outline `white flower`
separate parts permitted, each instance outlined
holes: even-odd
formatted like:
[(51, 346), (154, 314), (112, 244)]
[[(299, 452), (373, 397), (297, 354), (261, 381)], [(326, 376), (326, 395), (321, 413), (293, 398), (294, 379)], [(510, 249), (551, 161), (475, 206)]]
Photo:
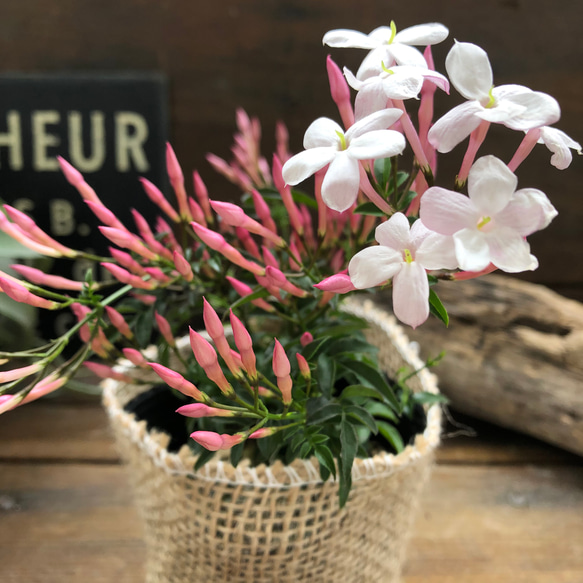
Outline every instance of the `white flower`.
[(282, 173), (286, 184), (295, 185), (304, 180), (330, 163), (322, 184), (322, 199), (329, 208), (341, 212), (351, 207), (358, 195), (360, 180), (359, 160), (367, 160), (395, 156), (404, 150), (406, 143), (404, 138), (399, 132), (386, 129), (398, 120), (403, 113), (399, 109), (385, 109), (362, 119), (350, 127), (346, 132), (333, 120), (326, 118), (319, 118), (310, 125), (304, 135), (304, 146), (306, 150), (290, 158), (283, 166)]
[(376, 228), (375, 237), (379, 245), (366, 248), (355, 255), (351, 260), (348, 268), (351, 281), (356, 288), (363, 289), (379, 285), (393, 277), (393, 310), (399, 320), (415, 328), (426, 320), (429, 314), (429, 288), (426, 269), (457, 268), (452, 239), (430, 231), (418, 219), (410, 229), (408, 218), (403, 213), (395, 213), (391, 218)]
[(429, 132), (428, 137), (430, 143), (440, 152), (445, 153), (450, 151), (473, 131), (483, 120), (504, 125), (515, 130), (528, 130), (556, 122), (560, 116), (560, 109), (556, 100), (547, 94), (536, 92), (519, 85), (504, 85), (494, 88), (492, 69), (486, 52), (474, 44), (456, 42), (446, 58), (446, 68), (452, 84), (469, 101), (454, 108), (436, 122)]
[(385, 67), (383, 63), (378, 75), (370, 77), (361, 82), (349, 69), (344, 68), (344, 74), (349, 85), (359, 92), (355, 101), (355, 116), (357, 120), (374, 112), (385, 108), (389, 99), (403, 100), (417, 97), (423, 86), (424, 81), (428, 80), (449, 94), (449, 83), (446, 77), (425, 67), (401, 66)]
[(437, 187), (430, 187), (421, 198), (420, 218), (428, 228), (441, 234), (453, 236), (457, 260), (461, 269), (473, 272), (481, 271), (491, 263), (505, 272), (517, 272), (536, 269), (538, 262), (530, 253), (530, 247), (524, 237), (547, 226), (557, 213), (545, 194), (538, 190), (528, 188), (515, 191), (517, 178), (502, 161), (493, 156), (485, 156), (476, 161), (469, 172), (468, 181), (469, 198), (460, 193)]
[(547, 127), (543, 127), (539, 129), (541, 133), (538, 143), (543, 143), (553, 154), (551, 158), (551, 164), (559, 169), (566, 169), (572, 161), (572, 155), (570, 149), (575, 149), (580, 156), (582, 153), (582, 145), (572, 139), (565, 133), (557, 128)]
[(352, 30), (340, 29), (329, 31), (323, 36), (323, 44), (333, 47), (370, 49), (369, 53), (362, 63), (357, 73), (357, 78), (363, 80), (372, 75), (376, 75), (382, 61), (387, 67), (395, 64), (417, 66), (427, 68), (427, 64), (422, 54), (410, 45), (426, 46), (436, 44), (443, 41), (447, 37), (449, 32), (447, 28), (441, 24), (433, 23), (419, 25), (407, 28), (397, 33), (395, 22), (391, 21), (390, 27), (383, 26), (375, 29), (368, 35)]

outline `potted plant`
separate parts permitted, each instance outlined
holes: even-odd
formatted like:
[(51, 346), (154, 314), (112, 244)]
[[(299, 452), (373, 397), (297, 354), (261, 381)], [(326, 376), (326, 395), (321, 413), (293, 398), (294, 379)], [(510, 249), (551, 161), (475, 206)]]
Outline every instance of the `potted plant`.
[[(364, 48), (369, 51), (356, 74), (327, 60), (330, 89), (343, 125), (325, 117), (315, 120), (305, 132), (303, 153), (290, 154), (285, 126), (277, 127), (277, 150), (270, 163), (260, 154), (260, 123), (239, 110), (231, 163), (209, 155), (209, 162), (244, 193), (239, 204), (211, 200), (200, 174), (194, 172), (194, 196), (188, 195), (182, 170), (170, 145), (167, 150), (167, 170), (176, 199), (171, 203), (156, 186), (142, 179), (145, 193), (162, 211), (154, 227), (133, 209), (137, 233), (112, 214), (77, 170), (61, 159), (63, 172), (102, 224), (99, 229), (112, 244), (109, 257), (98, 257), (62, 246), (20, 211), (5, 204), (0, 229), (30, 249), (52, 257), (84, 258), (102, 266), (112, 278), (99, 282), (90, 269), (84, 281), (72, 281), (21, 264), (12, 267), (23, 279), (1, 272), (0, 288), (11, 299), (47, 310), (73, 310), (78, 322), (62, 336), (44, 346), (0, 355), (12, 368), (1, 372), (0, 412), (8, 411), (62, 387), (83, 364), (103, 378), (104, 399), (122, 454), (131, 465), (149, 549), (148, 581), (228, 580), (233, 581), (397, 581), (413, 512), (439, 438), (441, 399), (429, 368), (438, 358), (422, 364), (393, 317), (362, 297), (379, 287), (392, 289), (394, 315), (403, 323), (416, 328), (432, 314), (448, 325), (447, 313), (435, 291), (440, 280), (464, 280), (495, 271), (517, 272), (537, 268), (525, 237), (547, 226), (557, 213), (544, 193), (529, 186), (517, 190), (516, 168), (540, 140), (553, 152), (551, 164), (565, 169), (579, 145), (551, 124), (559, 120), (560, 109), (553, 97), (516, 85), (494, 87), (487, 53), (472, 43), (456, 42), (444, 63), (450, 80), (434, 70), (431, 45), (445, 40), (449, 31), (441, 24), (420, 25), (398, 32), (394, 23), (368, 34), (336, 29), (323, 36), (328, 46)], [(476, 158), (492, 122), (527, 133), (509, 164), (491, 155)], [(435, 186), (436, 153), (446, 153), (470, 137), (459, 173)], [(436, 91), (449, 92), (450, 81), (467, 101), (433, 123), (433, 102)], [(83, 344), (73, 355), (62, 356), (74, 334)], [(315, 175), (312, 195), (292, 187)], [(416, 125), (404, 101), (419, 97)]]

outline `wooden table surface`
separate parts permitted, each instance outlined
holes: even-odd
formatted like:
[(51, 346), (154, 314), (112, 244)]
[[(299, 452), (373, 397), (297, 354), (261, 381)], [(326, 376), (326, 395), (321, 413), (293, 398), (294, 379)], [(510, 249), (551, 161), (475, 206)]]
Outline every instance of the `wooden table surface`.
[[(478, 435), (471, 437), (460, 435), (445, 439), (418, 518), (402, 583), (583, 583), (583, 459), (528, 438), (475, 421), (469, 422)], [(106, 418), (96, 399), (65, 396), (31, 405), (3, 416), (0, 425), (0, 583), (143, 583), (145, 550), (124, 467), (120, 464), (108, 430)]]

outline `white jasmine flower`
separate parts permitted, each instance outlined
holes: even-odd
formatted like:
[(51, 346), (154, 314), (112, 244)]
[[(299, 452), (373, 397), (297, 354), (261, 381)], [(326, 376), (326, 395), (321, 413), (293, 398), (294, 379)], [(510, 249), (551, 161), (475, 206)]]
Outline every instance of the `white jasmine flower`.
[(427, 64), (421, 52), (410, 45), (425, 46), (432, 45), (441, 42), (447, 37), (449, 32), (447, 28), (441, 24), (431, 23), (413, 26), (398, 32), (395, 24), (392, 20), (390, 25), (377, 28), (368, 35), (352, 30), (342, 29), (333, 30), (326, 33), (323, 38), (323, 44), (333, 47), (370, 49), (369, 53), (362, 63), (357, 73), (357, 78), (363, 80), (370, 76), (377, 74), (381, 61), (387, 66), (395, 64), (417, 66), (427, 68)]
[(495, 123), (500, 123), (512, 129), (524, 131), (556, 122), (560, 116), (560, 109), (556, 100), (547, 94), (536, 92), (519, 85), (504, 85), (497, 87), (493, 86), (493, 76), (491, 66), (486, 52), (475, 44), (456, 42), (446, 58), (446, 68), (452, 84), (469, 101), (454, 108), (435, 123), (428, 135), (429, 142), (440, 152), (445, 153), (450, 151), (473, 131), (483, 120)]
[(395, 156), (404, 150), (406, 143), (404, 138), (399, 132), (386, 129), (398, 120), (402, 114), (400, 109), (386, 109), (363, 118), (351, 126), (346, 132), (333, 120), (326, 118), (319, 118), (310, 125), (304, 135), (304, 146), (306, 150), (290, 158), (283, 166), (282, 174), (286, 184), (296, 185), (330, 163), (322, 184), (322, 199), (329, 208), (341, 212), (351, 207), (358, 195), (360, 180), (359, 160), (367, 160)]
[(557, 213), (544, 193), (538, 190), (528, 188), (515, 191), (517, 178), (502, 161), (493, 156), (485, 156), (475, 162), (468, 175), (468, 196), (438, 187), (430, 187), (421, 198), (420, 218), (429, 229), (442, 234), (453, 236), (457, 260), (460, 268), (466, 271), (477, 272), (483, 270), (491, 263), (505, 272), (517, 272), (536, 269), (538, 262), (530, 253), (530, 247), (524, 237), (547, 226)]
[(551, 158), (551, 164), (557, 168), (562, 170), (567, 168), (572, 163), (572, 155), (570, 149), (575, 149), (580, 156), (582, 153), (582, 145), (572, 139), (565, 133), (557, 128), (547, 127), (542, 127), (540, 130), (540, 137), (537, 143), (543, 143), (553, 154)]

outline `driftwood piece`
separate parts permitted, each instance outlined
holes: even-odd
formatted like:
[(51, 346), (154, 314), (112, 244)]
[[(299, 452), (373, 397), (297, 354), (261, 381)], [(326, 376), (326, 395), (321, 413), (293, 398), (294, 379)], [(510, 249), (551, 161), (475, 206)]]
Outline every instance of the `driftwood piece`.
[(444, 349), (447, 355), (435, 370), (440, 380), (440, 388), (457, 410), (536, 437), (583, 456), (583, 305), (561, 296), (545, 287), (498, 275), (492, 275), (485, 278), (463, 282), (439, 284), (437, 291), (451, 318), (449, 329), (433, 317), (415, 331), (407, 330), (411, 339), (420, 342), (422, 357), (434, 356)]

